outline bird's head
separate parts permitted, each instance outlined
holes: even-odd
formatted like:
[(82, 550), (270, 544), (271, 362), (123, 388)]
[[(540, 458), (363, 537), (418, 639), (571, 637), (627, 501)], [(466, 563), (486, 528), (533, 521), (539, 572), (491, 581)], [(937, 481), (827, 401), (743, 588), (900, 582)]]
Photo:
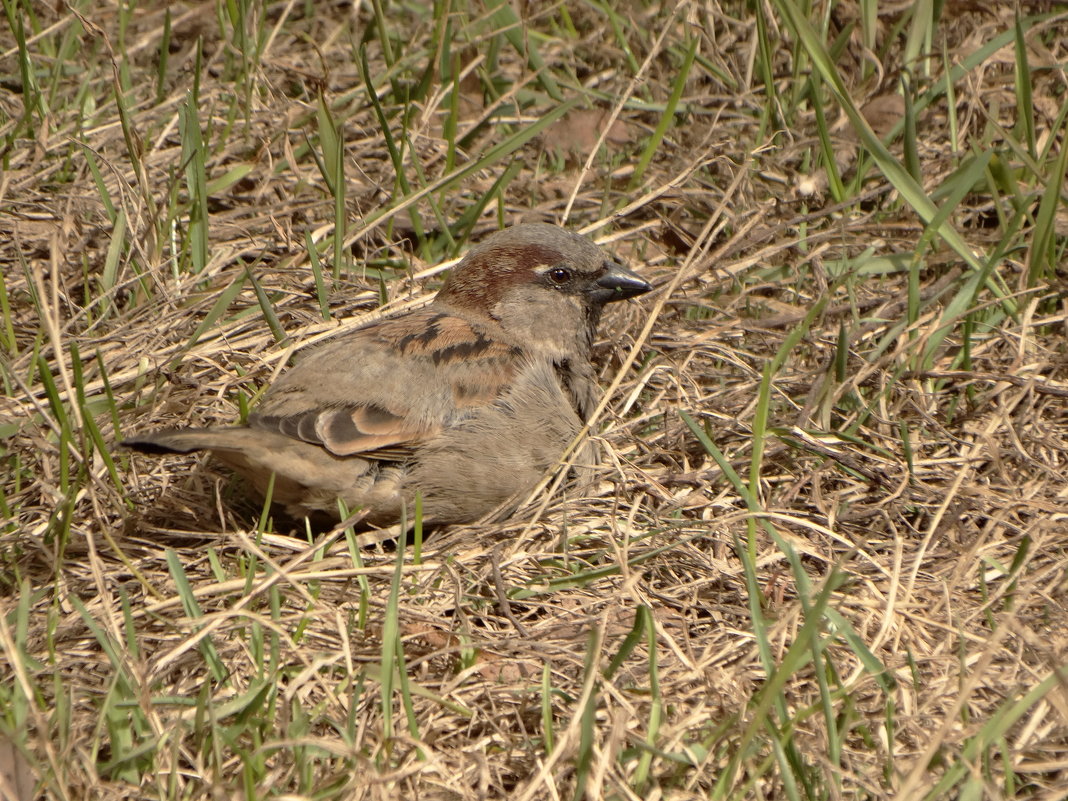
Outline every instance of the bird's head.
[(474, 247), (451, 272), (434, 302), (489, 317), (510, 334), (529, 343), (558, 343), (564, 349), (572, 348), (573, 337), (589, 345), (604, 305), (610, 302), (635, 297), (651, 290), (651, 285), (635, 273), (611, 259), (587, 237), (550, 224), (533, 223), (518, 225), (495, 233)]

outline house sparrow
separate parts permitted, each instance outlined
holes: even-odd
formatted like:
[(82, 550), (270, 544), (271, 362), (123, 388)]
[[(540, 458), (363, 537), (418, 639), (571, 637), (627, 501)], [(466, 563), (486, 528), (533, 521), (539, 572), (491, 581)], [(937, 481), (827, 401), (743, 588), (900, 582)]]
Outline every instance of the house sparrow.
[(131, 437), (121, 444), (145, 453), (184, 453), (204, 449), (248, 479), (264, 495), (274, 471), (273, 499), (295, 517), (320, 511), (338, 516), (338, 497), (351, 509), (364, 508), (369, 523), (384, 525), (398, 521), (403, 503), (410, 511), (417, 491), (422, 495), (425, 520), (440, 523), (470, 522), (508, 501), (519, 502), (557, 461), (595, 406), (599, 392), (589, 354), (604, 304), (647, 293), (652, 287), (636, 274), (609, 259), (590, 239), (549, 224), (523, 224), (497, 232), (470, 250), (448, 276), (432, 303), (420, 309), (375, 321), (318, 347), (276, 381), (242, 427), (170, 429)]

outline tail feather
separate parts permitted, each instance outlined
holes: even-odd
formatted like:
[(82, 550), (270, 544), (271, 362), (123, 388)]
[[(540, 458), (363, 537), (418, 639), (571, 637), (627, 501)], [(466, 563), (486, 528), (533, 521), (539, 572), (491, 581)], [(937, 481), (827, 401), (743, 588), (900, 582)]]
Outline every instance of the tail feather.
[(320, 446), (292, 438), (276, 432), (240, 427), (169, 429), (130, 437), (120, 442), (122, 446), (147, 454), (185, 454), (200, 450), (211, 451), (214, 457), (247, 478), (261, 496), (265, 495), (274, 473), (273, 501), (298, 510), (319, 509), (335, 510), (337, 497), (342, 497), (353, 506), (360, 505), (377, 476), (377, 470), (372, 470), (372, 461), (355, 457), (337, 457)]
[(263, 437), (254, 435), (250, 429), (241, 427), (231, 428), (200, 428), (166, 429), (155, 432), (132, 436), (121, 441), (119, 445), (144, 453), (157, 455), (172, 453), (184, 454), (199, 450), (220, 450), (243, 451), (257, 444), (262, 444)]
[(365, 459), (335, 456), (323, 447), (270, 431), (236, 426), (232, 428), (169, 428), (124, 439), (120, 444), (133, 450), (148, 454), (181, 454), (196, 451), (209, 451), (224, 464), (249, 477), (256, 486), (264, 488), (271, 473), (277, 473), (280, 482), (292, 483), (294, 487), (315, 488), (338, 492), (348, 487), (369, 469), (371, 462)]

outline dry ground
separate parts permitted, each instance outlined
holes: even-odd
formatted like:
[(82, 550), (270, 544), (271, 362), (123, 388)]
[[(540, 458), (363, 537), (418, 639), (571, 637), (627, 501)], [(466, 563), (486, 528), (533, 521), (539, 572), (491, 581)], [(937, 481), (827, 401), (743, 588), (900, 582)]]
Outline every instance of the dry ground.
[[(0, 790), (18, 798), (762, 798), (1063, 798), (1068, 796), (1068, 615), (1068, 429), (1063, 196), (1068, 14), (1047, 3), (984, 3), (898, 4), (816, 2), (806, 19), (792, 2), (492, 4), (302, 3), (35, 4), (6, 0), (0, 30), (0, 377), (0, 544)], [(112, 449), (122, 433), (165, 424), (232, 422), (299, 347), (429, 297), (464, 242), (519, 219), (553, 220), (590, 231), (659, 290), (609, 313), (598, 357), (609, 402), (593, 428), (609, 455), (593, 492), (541, 494), (511, 519), (432, 532), (418, 549), (359, 544), (353, 532), (326, 533), (312, 545), (244, 500), (223, 471), (200, 459), (149, 460)], [(865, 131), (864, 120), (890, 143), (887, 153)]]

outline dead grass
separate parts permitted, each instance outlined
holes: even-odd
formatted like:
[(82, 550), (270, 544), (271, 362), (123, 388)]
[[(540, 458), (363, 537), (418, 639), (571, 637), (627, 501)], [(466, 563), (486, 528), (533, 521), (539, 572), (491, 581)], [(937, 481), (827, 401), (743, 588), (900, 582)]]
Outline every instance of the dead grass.
[[(12, 798), (835, 798), (1063, 798), (1068, 784), (1068, 706), (1063, 675), (1068, 642), (1068, 362), (1065, 357), (1063, 161), (1067, 17), (1040, 2), (1024, 8), (1018, 43), (1011, 8), (949, 2), (929, 30), (903, 6), (880, 8), (869, 30), (858, 5), (815, 3), (812, 22), (830, 19), (825, 46), (850, 27), (833, 62), (856, 105), (907, 165), (986, 271), (930, 231), (828, 94), (821, 119), (809, 98), (814, 64), (789, 23), (789, 4), (715, 4), (523, 7), (525, 52), (506, 37), (507, 16), (455, 3), (447, 33), (441, 15), (397, 4), (377, 18), (370, 6), (173, 4), (161, 9), (76, 5), (88, 33), (69, 10), (6, 1), (0, 48), (1, 401), (0, 748), (36, 777), (36, 791), (12, 790), (18, 770), (0, 770)], [(598, 356), (611, 400), (595, 428), (609, 454), (594, 490), (539, 498), (507, 521), (435, 531), (416, 554), (335, 532), (310, 544), (248, 504), (220, 470), (200, 459), (153, 461), (109, 451), (121, 431), (235, 420), (299, 347), (428, 298), (465, 240), (520, 219), (562, 220), (565, 212), (661, 288), (652, 298), (611, 312)], [(915, 113), (894, 94), (913, 38), (935, 50), (911, 68)], [(358, 64), (361, 41), (389, 128), (383, 130)], [(582, 107), (549, 125), (555, 88)], [(660, 140), (656, 126), (678, 85), (678, 112)], [(504, 156), (493, 148), (526, 131), (535, 134)], [(332, 157), (344, 164), (343, 192), (333, 190)], [(945, 64), (961, 67), (947, 103)], [(200, 128), (205, 147), (190, 152), (191, 128)], [(648, 146), (648, 168), (630, 185)], [(440, 220), (468, 225), (445, 235)], [(198, 198), (195, 171), (210, 183)]]

